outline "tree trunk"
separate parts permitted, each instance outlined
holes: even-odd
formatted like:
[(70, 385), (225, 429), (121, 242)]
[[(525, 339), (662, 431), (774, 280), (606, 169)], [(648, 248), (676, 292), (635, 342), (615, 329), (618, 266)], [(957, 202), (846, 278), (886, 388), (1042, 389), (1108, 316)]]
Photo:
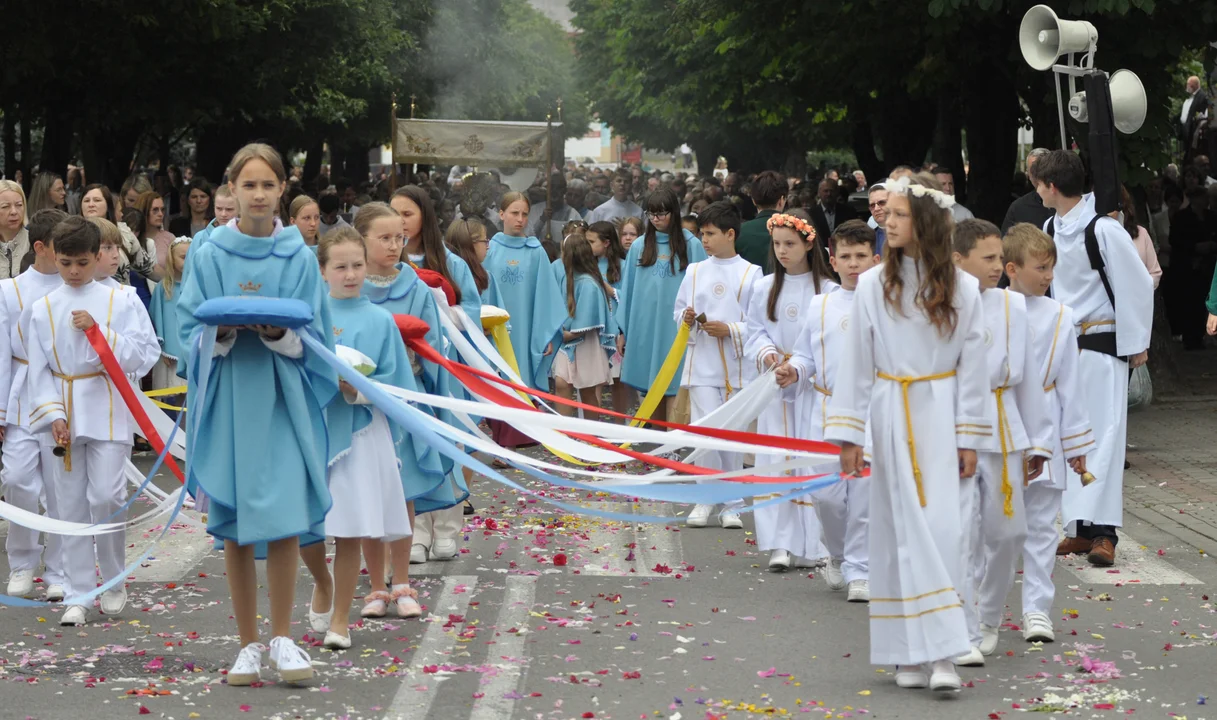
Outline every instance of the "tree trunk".
[(310, 187), (320, 173), (324, 152), (324, 138), (318, 137), (315, 142), (306, 152), (306, 157), (302, 172), (302, 179), (305, 187)]
[(1009, 204), (1010, 181), (1013, 176), (1017, 147), (1017, 129), (1020, 112), (1016, 90), (1006, 75), (991, 66), (992, 61), (978, 62), (977, 77), (984, 78), (983, 82), (974, 82), (965, 110), (964, 121), (967, 132), (970, 171), (969, 208), (977, 217), (1000, 223)]
[(694, 151), (698, 175), (705, 177), (712, 177), (719, 155), (719, 149), (717, 144), (704, 138), (695, 137), (690, 139), (689, 145)]
[(62, 111), (59, 107), (52, 106), (46, 113), (44, 120), (44, 134), (39, 165), (41, 170), (58, 173), (66, 178), (66, 169), (71, 157), (71, 147), (73, 131), (69, 113)]
[(168, 168), (171, 163), (171, 155), (170, 132), (164, 134), (156, 137), (157, 147), (158, 167), (160, 171), (167, 172)]
[(28, 193), (32, 183), (31, 160), (32, 151), (31, 128), (31, 123), (28, 111), (23, 108), (21, 115), (20, 129), (21, 141), (21, 157), (19, 165), (23, 175), (23, 180), (24, 190)]
[(3, 137), (4, 153), (4, 175), (11, 179), (17, 166), (16, 116), (13, 108), (9, 107), (4, 113)]
[(901, 164), (919, 168), (924, 162), (933, 140), (937, 119), (937, 99), (913, 99), (903, 92), (890, 91), (881, 94), (879, 98), (880, 126), (880, 143), (883, 153), (882, 163), (887, 171)]
[(887, 169), (876, 153), (873, 126), (870, 120), (859, 112), (851, 124), (851, 143), (855, 156), (869, 183), (873, 184), (881, 181), (887, 177)]
[(938, 120), (931, 159), (952, 171), (955, 187), (955, 194), (959, 202), (966, 204), (968, 199), (967, 186), (967, 177), (963, 166), (962, 143), (962, 117), (957, 104), (958, 93), (954, 88), (942, 90), (938, 99)]
[(142, 131), (137, 125), (124, 127), (92, 127), (82, 135), (82, 157), (90, 181), (106, 184), (111, 190), (117, 191), (129, 175), (131, 160)]

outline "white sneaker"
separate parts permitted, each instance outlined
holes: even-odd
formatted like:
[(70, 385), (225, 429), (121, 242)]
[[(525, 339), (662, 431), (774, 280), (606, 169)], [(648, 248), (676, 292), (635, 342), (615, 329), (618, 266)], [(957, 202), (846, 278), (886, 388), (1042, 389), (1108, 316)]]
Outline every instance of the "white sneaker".
[(316, 595), (318, 587), (314, 586), (312, 595), (309, 602), (308, 609), (308, 619), (310, 627), (314, 632), (319, 633), (327, 632), (330, 625), (333, 612), (333, 590), (331, 590), (331, 603), (328, 611), (324, 612), (317, 612), (313, 610), (313, 599)]
[(930, 689), (936, 692), (951, 693), (959, 692), (963, 684), (951, 660), (940, 660), (932, 663), (929, 683)]
[(411, 547), (410, 564), (423, 564), (427, 562), (427, 546), (415, 543)]
[(100, 602), (101, 612), (106, 615), (118, 615), (125, 608), (128, 598), (125, 588), (120, 587), (101, 593)]
[(901, 688), (926, 688), (929, 684), (929, 674), (923, 665), (916, 666), (906, 666), (898, 667), (895, 677), (896, 685)]
[(430, 560), (450, 560), (458, 556), (458, 546), (456, 540), (452, 539), (434, 539), (432, 547), (430, 551)]
[(281, 681), (289, 683), (296, 683), (313, 678), (314, 673), (310, 657), (304, 650), (297, 646), (292, 638), (284, 636), (273, 638), (270, 644), (270, 656), (269, 663), (272, 668), (278, 671)]
[(831, 559), (827, 565), (823, 568), (823, 575), (829, 589), (833, 591), (840, 591), (846, 588), (846, 583), (843, 575), (840, 569), (841, 565), (841, 561), (836, 559)]
[(784, 572), (790, 569), (791, 563), (791, 556), (788, 551), (781, 549), (776, 549), (772, 551), (768, 566), (769, 570), (776, 572)]
[(870, 599), (869, 586), (868, 580), (862, 579), (856, 579), (848, 583), (847, 601), (855, 603), (869, 603)]
[(51, 602), (62, 601), (65, 597), (65, 591), (62, 584), (52, 584), (48, 586), (46, 593), (46, 599)]
[(979, 649), (982, 655), (989, 656), (995, 652), (998, 642), (998, 628), (981, 623), (980, 626), (981, 640), (979, 645)]
[(66, 608), (60, 620), (60, 625), (65, 626), (74, 626), (85, 625), (88, 620), (88, 611), (84, 606), (78, 605), (73, 605)]
[(724, 529), (743, 529), (743, 524), (738, 512), (730, 509), (725, 509), (719, 514), (720, 526)]
[(349, 635), (345, 636), (327, 630), (323, 642), (324, 647), (333, 650), (337, 649), (340, 650), (350, 649), (352, 643)]
[(248, 686), (260, 680), (260, 670), (263, 654), (267, 648), (260, 643), (252, 643), (241, 649), (226, 677), (228, 685), (237, 687)]
[(1052, 623), (1047, 613), (1037, 612), (1032, 612), (1023, 615), (1023, 636), (1026, 641), (1031, 642), (1039, 641), (1044, 642), (1055, 642), (1055, 636)]
[(969, 652), (955, 658), (954, 665), (969, 667), (983, 667), (985, 664), (985, 657), (977, 647), (973, 646)]
[(688, 527), (698, 528), (702, 528), (707, 526), (709, 518), (713, 510), (713, 505), (696, 504), (687, 517), (686, 523)]
[(24, 598), (32, 595), (34, 590), (34, 574), (32, 570), (19, 570), (11, 572), (7, 588), (7, 595), (15, 597), (20, 597)]

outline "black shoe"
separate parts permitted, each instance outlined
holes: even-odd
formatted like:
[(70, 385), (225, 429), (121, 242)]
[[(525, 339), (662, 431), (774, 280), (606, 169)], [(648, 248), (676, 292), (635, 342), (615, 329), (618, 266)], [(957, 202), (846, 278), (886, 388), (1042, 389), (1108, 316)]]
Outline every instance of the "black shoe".
[(476, 511), (474, 507), (470, 501), (464, 501), (463, 512), (463, 516), (470, 516), (474, 515)]
[(1131, 464), (1127, 459), (1124, 463), (1124, 468), (1125, 470), (1130, 469), (1131, 465)]

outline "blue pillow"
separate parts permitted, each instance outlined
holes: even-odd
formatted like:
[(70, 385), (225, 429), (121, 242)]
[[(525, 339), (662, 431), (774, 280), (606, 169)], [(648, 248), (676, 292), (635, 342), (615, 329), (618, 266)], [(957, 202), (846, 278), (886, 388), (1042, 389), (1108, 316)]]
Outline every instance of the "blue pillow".
[(226, 296), (205, 301), (195, 311), (195, 317), (201, 323), (211, 326), (234, 325), (266, 325), (294, 329), (310, 324), (314, 316), (313, 308), (307, 303), (299, 299), (249, 296)]

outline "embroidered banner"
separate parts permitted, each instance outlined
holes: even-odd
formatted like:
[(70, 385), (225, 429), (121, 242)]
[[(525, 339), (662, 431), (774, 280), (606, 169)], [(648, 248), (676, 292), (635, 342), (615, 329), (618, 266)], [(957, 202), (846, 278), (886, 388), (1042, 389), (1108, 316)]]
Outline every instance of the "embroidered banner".
[[(415, 119), (398, 119), (395, 131), (394, 160), (399, 163), (470, 165), (492, 167), (515, 166), (546, 167), (548, 154), (549, 126), (545, 123)], [(551, 126), (559, 138), (561, 124), (556, 122)]]

